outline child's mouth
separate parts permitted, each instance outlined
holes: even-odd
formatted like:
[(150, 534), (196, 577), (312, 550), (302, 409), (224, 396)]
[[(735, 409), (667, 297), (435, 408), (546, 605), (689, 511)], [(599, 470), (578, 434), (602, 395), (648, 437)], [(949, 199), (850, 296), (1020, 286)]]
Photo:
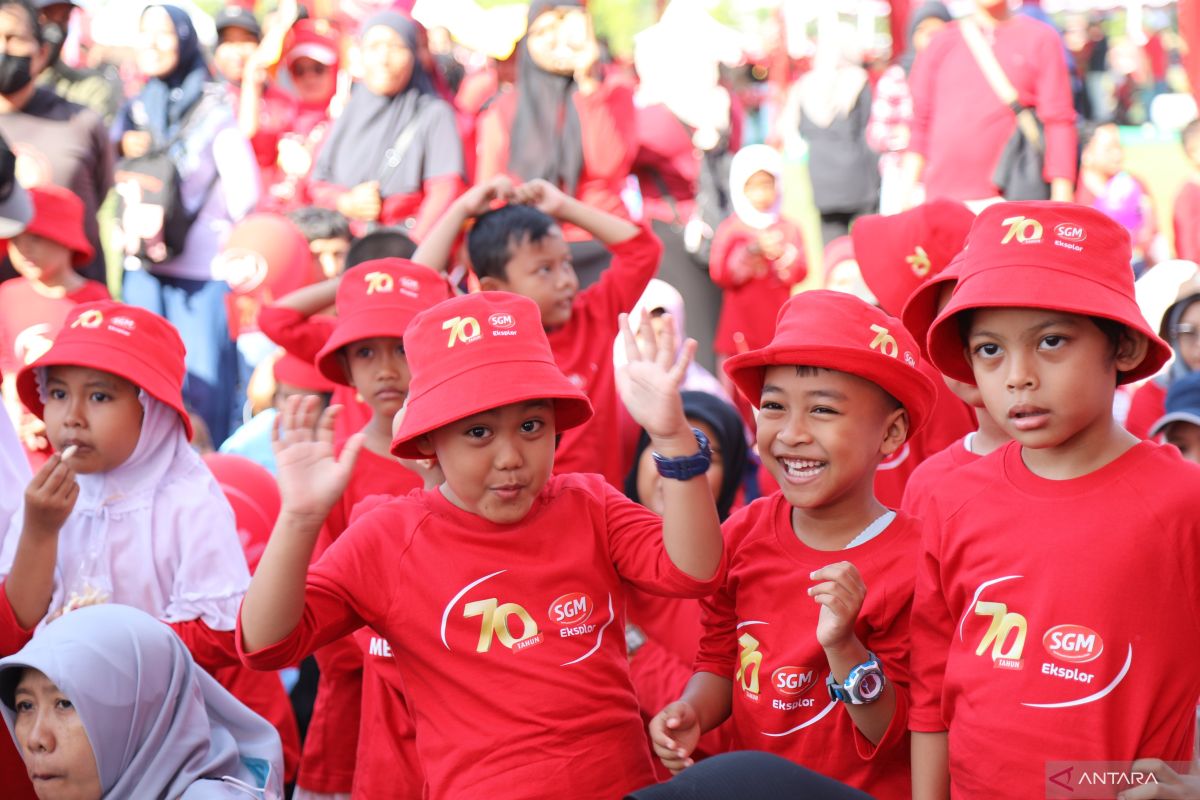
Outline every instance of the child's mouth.
[(1048, 410), (1028, 405), (1021, 405), (1010, 408), (1008, 418), (1016, 429), (1023, 432), (1035, 430), (1045, 426), (1048, 422), (1049, 414)]
[(517, 499), (523, 491), (524, 486), (519, 484), (497, 486), (492, 488), (492, 492), (501, 499), (507, 501), (511, 501)]
[(788, 458), (778, 458), (779, 462), (784, 469), (785, 476), (793, 482), (805, 482), (818, 476), (828, 465), (827, 461)]

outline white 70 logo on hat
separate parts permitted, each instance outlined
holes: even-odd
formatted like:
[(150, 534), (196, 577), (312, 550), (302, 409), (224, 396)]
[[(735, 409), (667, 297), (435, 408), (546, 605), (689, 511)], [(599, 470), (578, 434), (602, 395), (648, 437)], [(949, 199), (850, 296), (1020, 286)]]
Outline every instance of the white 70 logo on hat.
[(893, 358), (897, 358), (899, 354), (899, 349), (897, 341), (890, 333), (888, 329), (877, 324), (873, 324), (869, 327), (876, 335), (874, 339), (870, 344), (870, 349), (877, 349), (885, 355)]
[(1034, 243), (1040, 241), (1043, 235), (1043, 227), (1041, 223), (1034, 219), (1021, 216), (1006, 218), (1001, 224), (1009, 227), (1000, 244), (1007, 244), (1015, 238), (1020, 243)]
[(376, 271), (369, 273), (364, 276), (364, 280), (367, 284), (367, 294), (370, 295), (376, 293), (391, 293), (394, 289), (394, 280), (391, 274)]
[(465, 344), (480, 338), (481, 330), (479, 323), (474, 317), (454, 317), (443, 322), (442, 329), (450, 331), (447, 347), (452, 348), (456, 343), (461, 342)]
[(91, 309), (79, 315), (71, 324), (71, 328), (81, 327), (88, 328), (97, 328), (103, 321), (103, 313), (95, 309)]

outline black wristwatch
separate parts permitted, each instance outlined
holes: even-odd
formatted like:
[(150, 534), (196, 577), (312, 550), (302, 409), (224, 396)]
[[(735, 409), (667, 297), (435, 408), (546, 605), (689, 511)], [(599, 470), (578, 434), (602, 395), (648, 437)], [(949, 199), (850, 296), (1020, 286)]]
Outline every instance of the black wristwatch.
[(665, 478), (685, 481), (707, 472), (711, 464), (712, 459), (710, 442), (705, 434), (698, 429), (692, 428), (693, 433), (700, 448), (698, 453), (686, 456), (671, 458), (663, 456), (656, 452), (652, 454), (658, 473)]

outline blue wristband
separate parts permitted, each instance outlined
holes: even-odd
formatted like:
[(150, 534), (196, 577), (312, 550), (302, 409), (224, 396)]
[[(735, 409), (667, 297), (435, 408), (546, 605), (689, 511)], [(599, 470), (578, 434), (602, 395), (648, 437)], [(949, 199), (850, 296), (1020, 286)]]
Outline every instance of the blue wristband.
[(706, 435), (698, 429), (692, 428), (693, 433), (699, 446), (699, 452), (686, 456), (671, 458), (663, 456), (656, 452), (652, 453), (656, 467), (660, 475), (666, 478), (685, 481), (707, 472), (712, 462), (710, 443)]

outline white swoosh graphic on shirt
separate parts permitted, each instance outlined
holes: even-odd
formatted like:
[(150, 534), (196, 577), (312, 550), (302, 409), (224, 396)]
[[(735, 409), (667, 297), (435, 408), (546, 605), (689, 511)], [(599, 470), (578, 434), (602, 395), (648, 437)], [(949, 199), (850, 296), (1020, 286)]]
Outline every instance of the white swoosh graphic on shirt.
[(958, 625), (958, 630), (960, 641), (963, 641), (963, 627), (968, 614), (975, 606), (980, 596), (985, 589), (993, 585), (1009, 580), (1023, 578), (1023, 575), (1012, 575), (984, 582), (977, 589), (962, 616)]
[(749, 620), (737, 624), (736, 629), (740, 629), (747, 626), (753, 625), (768, 624), (766, 621)]
[(446, 629), (448, 621), (448, 617), (452, 609), (465, 594), (475, 587), (489, 579), (507, 571), (505, 570), (500, 570), (483, 577), (473, 582), (462, 589), (447, 605), (442, 616), (440, 633), (442, 642), (448, 651), (450, 649), (446, 639)]
[(771, 737), (779, 737), (786, 736), (816, 723), (829, 714), (836, 705), (836, 701), (831, 701), (821, 712), (811, 719), (787, 731), (780, 733), (775, 733), (763, 732), (763, 735)]
[(1128, 645), (1127, 658), (1123, 667), (1118, 675), (1108, 686), (1092, 695), (1076, 700), (1058, 703), (1038, 704), (1022, 702), (1022, 705), (1033, 708), (1051, 709), (1073, 707), (1097, 701), (1111, 693), (1127, 674), (1131, 666), (1132, 658), (1132, 644)]
[(592, 649), (578, 658), (560, 665), (565, 667), (571, 665), (581, 662), (595, 653), (601, 645), (604, 631), (612, 622), (614, 617), (611, 593), (608, 593), (608, 608), (609, 618), (599, 630), (597, 636), (596, 642)]

